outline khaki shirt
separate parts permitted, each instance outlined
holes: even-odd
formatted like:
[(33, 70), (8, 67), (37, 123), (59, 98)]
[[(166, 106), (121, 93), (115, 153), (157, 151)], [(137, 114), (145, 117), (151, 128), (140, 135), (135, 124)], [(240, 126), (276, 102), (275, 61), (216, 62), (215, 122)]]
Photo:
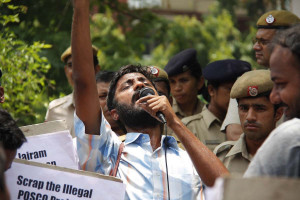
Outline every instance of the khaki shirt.
[[(177, 103), (174, 97), (173, 98), (173, 103), (172, 107), (174, 112), (178, 117), (180, 119), (184, 119), (182, 118), (188, 117), (180, 108)], [(202, 112), (202, 109), (204, 105), (203, 101), (202, 103), (197, 97), (198, 102), (197, 100), (197, 106), (195, 112), (194, 110), (194, 115)]]
[(70, 94), (64, 97), (57, 99), (54, 100), (49, 103), (49, 106), (46, 114), (45, 121), (62, 120), (66, 120), (66, 122), (72, 136), (73, 137), (75, 137), (74, 124), (74, 115), (75, 107), (73, 99), (73, 93)]
[(222, 161), (226, 168), (232, 173), (237, 173), (244, 174), (247, 168), (253, 157), (253, 156), (248, 153), (246, 146), (245, 138), (244, 133), (243, 133), (237, 141), (228, 141), (223, 143), (219, 145), (215, 148), (214, 152), (218, 158)]
[(220, 131), (221, 121), (212, 113), (208, 110), (206, 106), (204, 106), (201, 113), (187, 117), (182, 119), (182, 121), (192, 133), (194, 133), (197, 138), (202, 142), (212, 151), (213, 151), (216, 146), (225, 141), (226, 141), (226, 135)]

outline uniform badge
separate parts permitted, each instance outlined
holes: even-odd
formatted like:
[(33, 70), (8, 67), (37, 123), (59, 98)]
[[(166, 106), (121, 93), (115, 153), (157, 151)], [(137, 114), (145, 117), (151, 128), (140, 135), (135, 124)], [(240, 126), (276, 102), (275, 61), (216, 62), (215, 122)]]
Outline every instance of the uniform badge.
[(248, 96), (257, 96), (258, 94), (258, 86), (248, 86)]
[(152, 66), (150, 68), (150, 73), (153, 75), (157, 77), (159, 74), (159, 70), (156, 68)]
[(182, 71), (184, 72), (189, 70), (189, 67), (187, 65), (183, 65), (185, 66), (182, 66)]
[(271, 24), (275, 22), (275, 18), (271, 15), (270, 14), (267, 18), (266, 16), (266, 20), (267, 24)]

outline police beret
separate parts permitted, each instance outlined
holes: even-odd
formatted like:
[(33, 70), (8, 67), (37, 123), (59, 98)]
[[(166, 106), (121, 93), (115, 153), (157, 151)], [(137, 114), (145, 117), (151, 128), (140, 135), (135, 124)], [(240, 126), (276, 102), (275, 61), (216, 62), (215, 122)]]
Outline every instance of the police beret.
[(148, 68), (150, 73), (151, 73), (151, 77), (154, 79), (159, 78), (163, 78), (168, 80), (168, 75), (164, 70), (159, 67), (155, 66), (151, 66)]
[(288, 11), (284, 10), (272, 10), (274, 11), (270, 11), (264, 14), (258, 19), (257, 24), (257, 28), (272, 29), (285, 29), (295, 24), (300, 22), (300, 19), (294, 14)]
[(240, 60), (230, 59), (224, 59), (226, 60), (221, 60), (210, 63), (204, 68), (203, 73), (204, 78), (209, 81), (214, 82), (219, 82), (234, 81), (240, 76), (244, 73), (251, 70), (251, 66), (248, 62)]
[(201, 67), (197, 60), (197, 53), (195, 49), (191, 48), (192, 49), (187, 49), (180, 52), (171, 58), (165, 67), (164, 70), (167, 72), (168, 76), (172, 76), (175, 75), (180, 74), (194, 68), (200, 68), (201, 71)]
[[(67, 62), (64, 60), (72, 54), (71, 50), (71, 46), (69, 47), (65, 50), (61, 56), (61, 61), (63, 62)], [(98, 50), (98, 48), (96, 46), (92, 45), (93, 55), (96, 56), (97, 56)]]
[(270, 71), (268, 70), (253, 70), (255, 71), (250, 71), (245, 73), (240, 77), (237, 80), (234, 84), (231, 90), (230, 97), (233, 98), (240, 98), (252, 96), (254, 97), (262, 93), (264, 93), (272, 90), (273, 86), (273, 83), (271, 79)]

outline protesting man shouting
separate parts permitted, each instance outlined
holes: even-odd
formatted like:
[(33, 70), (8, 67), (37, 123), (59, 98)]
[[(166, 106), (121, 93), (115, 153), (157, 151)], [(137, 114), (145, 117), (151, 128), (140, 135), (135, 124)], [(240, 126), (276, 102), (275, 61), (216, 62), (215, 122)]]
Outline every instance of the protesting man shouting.
[[(103, 116), (99, 103), (93, 69), (91, 43), (89, 27), (89, 0), (75, 0), (72, 32), (73, 71), (76, 115), (75, 120), (75, 132), (78, 139), (78, 152), (82, 169), (113, 175), (115, 170), (117, 177), (121, 178), (126, 186), (125, 199), (198, 199), (203, 196), (202, 189), (202, 180), (205, 185), (212, 186), (216, 178), (228, 172), (218, 158), (187, 129), (173, 111), (166, 96), (158, 96), (153, 83), (150, 81), (147, 70), (135, 65), (125, 66), (118, 71), (111, 82), (107, 103), (114, 120), (119, 120), (125, 125), (127, 132), (123, 150), (122, 144)], [(178, 148), (176, 140), (172, 137), (162, 137), (162, 124), (155, 115), (159, 111), (164, 115), (168, 125), (182, 142), (188, 153)], [(140, 91), (146, 87), (153, 91), (153, 95), (141, 98)]]

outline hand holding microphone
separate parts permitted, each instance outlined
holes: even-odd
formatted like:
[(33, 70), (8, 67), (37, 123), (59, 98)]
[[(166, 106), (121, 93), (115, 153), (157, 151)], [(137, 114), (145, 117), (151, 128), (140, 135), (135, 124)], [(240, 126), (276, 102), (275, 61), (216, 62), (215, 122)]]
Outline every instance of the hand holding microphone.
[[(139, 93), (139, 97), (141, 98), (149, 95), (155, 95), (155, 93), (153, 89), (146, 87), (145, 87), (141, 89)], [(160, 119), (163, 124), (166, 124), (166, 120), (163, 113), (159, 111), (156, 114), (156, 116)]]

